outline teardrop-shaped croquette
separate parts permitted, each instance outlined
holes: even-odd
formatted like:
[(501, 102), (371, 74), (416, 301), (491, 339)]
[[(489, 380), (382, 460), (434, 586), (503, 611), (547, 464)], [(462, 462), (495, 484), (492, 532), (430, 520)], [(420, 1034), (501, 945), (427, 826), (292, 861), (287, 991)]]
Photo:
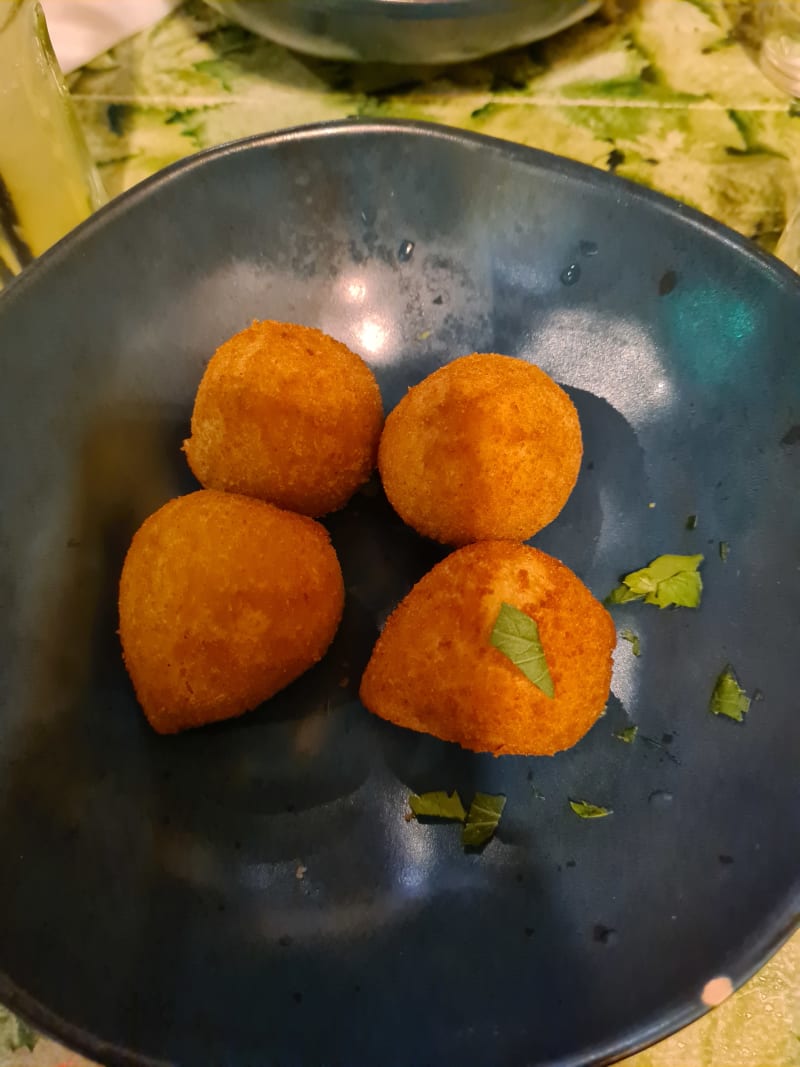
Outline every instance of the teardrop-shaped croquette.
[(380, 391), (371, 369), (356, 353), (319, 330), (294, 324), (261, 321), (235, 335), (218, 348), (206, 368), (195, 399), (189, 439), (184, 442), (184, 450), (193, 473), (204, 487), (241, 493), (305, 515), (318, 516), (340, 509), (370, 476), (375, 466), (384, 413)]
[[(370, 711), (400, 726), (424, 732), (475, 751), (500, 754), (550, 755), (574, 745), (602, 714), (609, 694), (616, 630), (608, 612), (571, 570), (554, 558), (528, 546), (507, 542), (480, 542), (453, 552), (421, 579), (390, 616), (376, 644), (361, 683), (360, 698)], [(534, 619), (555, 695), (548, 697), (509, 657), (492, 644), (492, 635), (503, 603)]]
[(474, 354), (453, 360), (410, 389), (387, 418), (380, 444), (378, 464), (386, 496), (404, 521), (420, 533), (444, 544), (461, 545), (480, 540), (525, 540), (552, 521), (562, 509), (577, 481), (582, 455), (582, 440), (578, 414), (568, 395), (543, 370), (523, 360), (496, 354)]
[(302, 674), (323, 656), (335, 634), (343, 611), (344, 591), (340, 567), (326, 530), (314, 521), (251, 498), (213, 491), (201, 491), (171, 500), (145, 521), (133, 538), (124, 563), (119, 594), (120, 635), (125, 662), (141, 706), (154, 729), (166, 734), (235, 716), (257, 706)]

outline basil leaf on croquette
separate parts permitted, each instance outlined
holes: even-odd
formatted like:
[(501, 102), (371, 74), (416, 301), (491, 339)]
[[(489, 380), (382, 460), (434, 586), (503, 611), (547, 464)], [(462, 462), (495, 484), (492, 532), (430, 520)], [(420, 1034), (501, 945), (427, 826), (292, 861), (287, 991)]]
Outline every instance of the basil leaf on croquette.
[[(362, 676), (359, 695), (366, 709), (395, 725), (454, 742), (471, 751), (507, 755), (550, 755), (574, 745), (599, 718), (609, 698), (613, 652), (617, 636), (612, 618), (575, 574), (559, 561), (531, 547), (507, 542), (477, 542), (449, 553), (419, 580), (387, 619)], [(537, 622), (555, 692), (550, 699), (489, 640), (503, 602), (518, 604)]]
[(728, 664), (716, 681), (710, 701), (709, 709), (713, 715), (723, 715), (739, 722), (743, 722), (744, 714), (749, 710), (751, 702), (745, 691), (740, 685), (732, 667)]
[(462, 844), (466, 847), (480, 847), (494, 835), (506, 803), (506, 797), (502, 795), (491, 795), (478, 792), (471, 803), (466, 823), (462, 831)]
[(663, 608), (670, 606), (696, 608), (700, 605), (702, 590), (702, 580), (698, 569), (704, 558), (702, 554), (692, 555), (681, 555), (667, 554), (658, 557), (645, 567), (624, 576), (621, 585), (615, 588), (606, 599), (607, 604), (620, 604), (643, 599), (647, 603)]
[(536, 621), (526, 614), (513, 606), (502, 602), (490, 639), (491, 643), (524, 673), (527, 678), (548, 697), (554, 697), (554, 688), (544, 651), (542, 646)]
[(410, 795), (409, 805), (415, 817), (436, 818), (464, 822), (467, 816), (458, 792), (454, 791), (449, 794), (445, 791), (432, 791), (427, 793)]

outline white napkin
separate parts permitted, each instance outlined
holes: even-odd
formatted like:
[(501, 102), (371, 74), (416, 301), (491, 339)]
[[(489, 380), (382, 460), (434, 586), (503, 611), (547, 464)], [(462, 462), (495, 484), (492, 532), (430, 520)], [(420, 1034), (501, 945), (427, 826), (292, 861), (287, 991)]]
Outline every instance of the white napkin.
[(148, 27), (170, 12), (180, 0), (41, 0), (53, 46), (63, 72), (67, 73), (82, 65), (126, 38)]

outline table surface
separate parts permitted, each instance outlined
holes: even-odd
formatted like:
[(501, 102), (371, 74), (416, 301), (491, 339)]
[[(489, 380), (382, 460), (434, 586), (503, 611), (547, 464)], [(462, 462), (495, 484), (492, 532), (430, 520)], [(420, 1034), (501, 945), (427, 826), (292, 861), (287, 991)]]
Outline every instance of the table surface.
[[(198, 0), (189, 0), (156, 26), (123, 43), (73, 74), (69, 81), (91, 150), (110, 195), (114, 196), (167, 165), (207, 146), (272, 129), (355, 115), (423, 119), (474, 130), (555, 152), (633, 179), (699, 208), (771, 250), (800, 198), (800, 109), (759, 74), (748, 42), (747, 13), (754, 0), (610, 0), (604, 13), (546, 42), (455, 68), (362, 68), (301, 57), (230, 24)], [(799, 933), (757, 975), (722, 1006), (664, 1042), (625, 1061), (625, 1067), (800, 1067), (800, 937)], [(31, 1032), (0, 1007), (0, 1067), (84, 1065), (86, 1061)]]

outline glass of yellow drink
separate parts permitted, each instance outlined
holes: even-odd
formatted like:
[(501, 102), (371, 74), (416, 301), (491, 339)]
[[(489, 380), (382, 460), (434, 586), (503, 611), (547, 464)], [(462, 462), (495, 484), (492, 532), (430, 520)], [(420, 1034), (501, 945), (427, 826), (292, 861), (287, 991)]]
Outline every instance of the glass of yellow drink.
[(28, 263), (94, 211), (104, 200), (102, 185), (90, 159), (73, 107), (52, 50), (42, 10), (36, 0), (0, 0), (0, 288)]

